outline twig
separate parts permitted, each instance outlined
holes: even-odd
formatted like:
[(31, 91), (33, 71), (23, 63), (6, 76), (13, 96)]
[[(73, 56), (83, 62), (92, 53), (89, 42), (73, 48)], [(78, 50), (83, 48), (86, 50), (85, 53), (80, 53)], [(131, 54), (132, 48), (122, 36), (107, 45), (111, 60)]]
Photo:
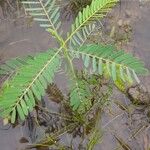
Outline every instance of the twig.
[(44, 108), (38, 105), (36, 105), (38, 108), (44, 111), (53, 115), (56, 115), (60, 117), (60, 118), (63, 117), (63, 119), (72, 121), (73, 119), (72, 120), (69, 116), (63, 115), (59, 113), (49, 111), (47, 108)]
[(121, 114), (120, 114), (115, 117), (103, 126), (102, 129), (104, 129), (108, 126), (114, 121), (121, 116), (125, 114), (123, 113)]
[(21, 40), (9, 43), (8, 45), (13, 45), (21, 42), (30, 41), (29, 39), (25, 39)]
[(6, 0), (7, 3), (11, 9), (15, 10), (15, 8), (10, 4), (9, 0)]

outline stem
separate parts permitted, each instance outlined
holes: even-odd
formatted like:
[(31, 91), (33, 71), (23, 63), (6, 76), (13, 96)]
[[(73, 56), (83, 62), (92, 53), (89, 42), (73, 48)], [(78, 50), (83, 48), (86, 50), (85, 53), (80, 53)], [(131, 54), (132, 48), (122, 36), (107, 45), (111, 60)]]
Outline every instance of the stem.
[[(66, 59), (67, 60), (71, 70), (73, 77), (74, 81), (75, 80), (77, 88), (79, 89), (79, 88), (76, 75), (75, 73), (73, 64), (71, 58), (70, 58), (68, 50), (66, 46), (67, 41), (63, 41), (62, 39), (62, 42), (63, 52)], [(80, 93), (79, 96), (80, 98)]]

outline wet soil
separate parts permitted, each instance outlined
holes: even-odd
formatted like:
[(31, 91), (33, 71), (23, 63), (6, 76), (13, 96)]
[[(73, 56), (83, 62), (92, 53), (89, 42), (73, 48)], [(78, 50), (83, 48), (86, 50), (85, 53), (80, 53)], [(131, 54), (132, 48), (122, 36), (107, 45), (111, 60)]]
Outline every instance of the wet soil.
[[(57, 46), (53, 39), (48, 36), (50, 35), (42, 29), (35, 23), (29, 20), (23, 16), (17, 18), (8, 18), (3, 15), (3, 10), (0, 6), (0, 57), (2, 62), (10, 58), (16, 57), (33, 53), (40, 51), (44, 51), (51, 47)], [(114, 134), (124, 139), (130, 146), (134, 150), (145, 150), (145, 143), (146, 139), (150, 136), (149, 127), (149, 120), (142, 109), (134, 112), (132, 117), (136, 121), (132, 122), (130, 119), (132, 118), (125, 112), (116, 105), (112, 104), (112, 111), (113, 115), (110, 115), (110, 113), (107, 109), (103, 114), (102, 125), (102, 129), (106, 131), (103, 138), (102, 143), (97, 145), (94, 150), (110, 150), (115, 149), (119, 146)], [(129, 10), (128, 15), (132, 18), (133, 36), (131, 42), (125, 46), (126, 50), (133, 53), (142, 59), (145, 63), (148, 69), (150, 70), (150, 41), (150, 4), (148, 1), (147, 3), (129, 2), (122, 1), (121, 8), (120, 18), (124, 17), (125, 10)], [(0, 135), (0, 150), (19, 150), (23, 149), (23, 145), (19, 141), (22, 136), (26, 136), (26, 130), (20, 126), (15, 128), (3, 127), (1, 122)], [(129, 100), (125, 96), (120, 94), (116, 92), (114, 95), (114, 99), (119, 101), (120, 99), (125, 105), (129, 103)], [(66, 92), (67, 88), (68, 87), (64, 87), (65, 83), (65, 80), (59, 77), (57, 77), (56, 81), (61, 89)], [(150, 91), (150, 76), (142, 77), (142, 82)], [(64, 31), (67, 30), (67, 26), (71, 23), (68, 20), (63, 22), (64, 26)], [(132, 135), (139, 128), (142, 132), (136, 133), (136, 137), (130, 138)], [(69, 135), (64, 138), (64, 142), (68, 143)], [(57, 105), (53, 105), (53, 109), (57, 109)], [(121, 147), (117, 149), (122, 149)]]

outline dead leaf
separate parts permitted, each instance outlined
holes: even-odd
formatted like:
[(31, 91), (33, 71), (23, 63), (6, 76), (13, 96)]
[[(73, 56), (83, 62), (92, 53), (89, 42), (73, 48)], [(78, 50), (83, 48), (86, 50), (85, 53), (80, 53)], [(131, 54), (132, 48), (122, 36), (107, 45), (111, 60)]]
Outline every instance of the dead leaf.
[(132, 150), (129, 145), (125, 142), (124, 141), (123, 139), (115, 135), (114, 136), (118, 142), (124, 150)]
[(144, 150), (149, 150), (149, 138), (148, 134), (145, 134), (143, 138), (144, 146)]
[(3, 124), (4, 126), (8, 124), (9, 123), (9, 119), (8, 118), (4, 118), (6, 119), (3, 119)]
[(29, 142), (27, 138), (25, 137), (20, 137), (22, 138), (18, 141), (21, 143), (28, 143)]

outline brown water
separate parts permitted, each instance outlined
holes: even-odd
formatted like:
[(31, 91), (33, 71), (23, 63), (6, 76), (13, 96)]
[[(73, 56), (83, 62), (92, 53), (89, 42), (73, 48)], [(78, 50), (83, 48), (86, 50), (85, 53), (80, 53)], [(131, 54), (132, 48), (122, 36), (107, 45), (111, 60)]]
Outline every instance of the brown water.
[[(4, 60), (14, 57), (28, 54), (46, 50), (50, 47), (55, 47), (56, 45), (53, 39), (48, 36), (50, 35), (42, 29), (35, 23), (31, 23), (31, 26), (27, 25), (27, 20), (23, 18), (16, 19), (12, 20), (13, 19), (7, 19), (3, 17), (2, 13), (0, 13), (0, 55), (3, 61)], [(135, 19), (133, 25), (133, 40), (127, 48), (137, 55), (145, 62), (147, 67), (150, 69), (150, 16), (150, 2), (140, 8), (137, 2), (135, 7), (134, 5), (134, 15)], [(104, 136), (102, 144), (96, 146), (95, 150), (110, 150), (115, 149), (116, 145), (116, 141), (110, 132), (111, 131), (117, 131), (118, 135), (126, 139), (130, 136), (130, 129), (126, 125), (127, 118), (120, 109), (115, 106), (111, 106), (116, 110), (115, 114), (122, 114), (113, 121), (113, 119), (109, 124), (109, 121), (115, 116), (111, 116), (106, 113), (103, 116), (102, 122), (103, 126), (107, 131)], [(11, 128), (7, 130), (1, 125), (0, 134), (0, 150), (19, 150), (23, 149), (23, 145), (19, 143), (20, 137), (24, 136), (24, 131), (23, 133), (22, 128), (18, 127), (14, 129)], [(144, 150), (143, 145), (143, 137), (141, 134), (138, 138), (129, 143), (133, 150)], [(150, 89), (150, 78), (149, 76), (142, 79), (143, 83)], [(62, 89), (66, 90), (67, 87), (64, 88), (65, 81), (58, 77), (57, 81)], [(66, 24), (68, 24), (71, 22), (64, 22), (64, 30), (68, 30)], [(133, 5), (131, 7), (129, 2), (126, 7), (129, 9), (131, 9)], [(118, 99), (119, 99), (118, 95), (119, 94), (115, 93)], [(122, 96), (119, 98), (123, 98)]]

